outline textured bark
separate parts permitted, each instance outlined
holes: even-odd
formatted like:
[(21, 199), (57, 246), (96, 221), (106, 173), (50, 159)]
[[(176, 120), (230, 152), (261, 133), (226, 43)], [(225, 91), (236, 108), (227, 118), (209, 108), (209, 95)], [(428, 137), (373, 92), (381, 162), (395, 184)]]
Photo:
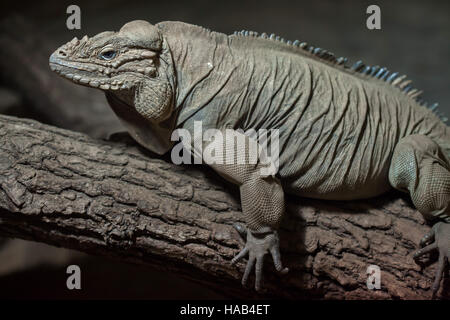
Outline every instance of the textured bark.
[[(28, 239), (168, 270), (206, 285), (232, 297), (259, 297), (251, 290), (241, 288), (240, 280), (244, 267), (244, 262), (232, 267), (230, 261), (243, 245), (232, 224), (243, 221), (236, 188), (225, 183), (205, 166), (179, 166), (154, 158), (134, 144), (95, 140), (84, 135), (44, 125), (34, 121), (0, 116), (0, 235)], [(425, 225), (422, 216), (411, 207), (407, 201), (393, 193), (373, 200), (349, 202), (330, 202), (289, 198), (286, 216), (280, 230), (282, 258), (291, 271), (285, 276), (276, 276), (270, 257), (265, 260), (265, 284), (267, 291), (261, 296), (291, 298), (360, 298), (365, 299), (384, 298), (429, 298), (429, 289), (435, 268), (429, 267), (423, 271), (414, 262), (410, 254), (429, 227)], [(377, 264), (381, 269), (381, 290), (371, 291), (366, 288), (367, 266)]]
[(102, 138), (113, 132), (124, 130), (107, 104), (103, 94), (99, 91), (80, 86), (75, 86), (68, 81), (63, 81), (50, 70), (48, 63), (49, 55), (60, 45), (53, 42), (39, 33), (39, 28), (19, 16), (12, 16), (0, 22), (0, 74), (4, 85), (15, 90), (21, 94), (32, 109), (30, 111), (33, 115), (43, 119), (48, 123), (68, 129), (86, 133), (94, 137)]

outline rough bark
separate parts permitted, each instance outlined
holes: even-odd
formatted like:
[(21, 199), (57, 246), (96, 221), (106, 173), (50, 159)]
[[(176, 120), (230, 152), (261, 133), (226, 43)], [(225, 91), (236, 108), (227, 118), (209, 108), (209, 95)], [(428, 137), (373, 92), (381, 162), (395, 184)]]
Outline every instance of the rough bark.
[(1, 79), (4, 85), (15, 90), (21, 94), (31, 108), (30, 113), (50, 124), (72, 130), (86, 133), (94, 137), (102, 138), (114, 132), (124, 130), (108, 105), (104, 96), (100, 91), (80, 86), (75, 86), (68, 81), (61, 81), (60, 77), (51, 71), (48, 65), (49, 56), (61, 43), (55, 43), (40, 33), (38, 28), (30, 22), (19, 16), (11, 16), (0, 22), (0, 71)]
[[(224, 183), (208, 168), (201, 166), (176, 166), (163, 160), (154, 158), (134, 144), (96, 140), (83, 135), (34, 122), (0, 115), (0, 235), (38, 241), (171, 271), (215, 289), (231, 297), (261, 297), (346, 299), (429, 298), (429, 290), (435, 268), (429, 267), (422, 271), (410, 256), (421, 237), (430, 228), (424, 224), (422, 216), (404, 199), (393, 193), (372, 200), (349, 202), (331, 202), (288, 198), (287, 213), (280, 230), (282, 258), (291, 271), (285, 276), (277, 276), (268, 257), (265, 266), (265, 293), (258, 295), (251, 290), (242, 288), (240, 283), (244, 262), (235, 267), (228, 263), (243, 245), (232, 224), (243, 221), (236, 188)], [(366, 288), (367, 267), (374, 264), (381, 268), (381, 290), (371, 291)]]

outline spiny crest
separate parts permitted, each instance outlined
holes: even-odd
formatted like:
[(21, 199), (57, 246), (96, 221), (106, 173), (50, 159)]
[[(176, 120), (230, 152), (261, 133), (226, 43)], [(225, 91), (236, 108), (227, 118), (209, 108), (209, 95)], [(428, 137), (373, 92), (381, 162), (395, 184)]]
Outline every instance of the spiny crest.
[(333, 53), (318, 47), (311, 46), (306, 42), (294, 41), (286, 40), (274, 34), (269, 35), (266, 33), (259, 34), (258, 32), (244, 30), (240, 31), (235, 31), (233, 35), (267, 39), (280, 42), (286, 45), (299, 48), (322, 60), (333, 64), (354, 72), (384, 81), (401, 90), (406, 95), (412, 98), (422, 106), (426, 107), (433, 111), (445, 124), (449, 119), (437, 110), (438, 103), (430, 104), (422, 100), (421, 95), (424, 91), (411, 87), (412, 80), (407, 79), (406, 75), (402, 75), (400, 76), (398, 72), (392, 72), (385, 67), (366, 65), (360, 60), (351, 65), (347, 65), (348, 58), (344, 57), (336, 58)]
[(310, 45), (306, 42), (301, 42), (298, 40), (293, 41), (287, 40), (278, 36), (274, 34), (270, 34), (265, 33), (259, 34), (258, 32), (252, 31), (243, 30), (234, 32), (234, 35), (249, 37), (257, 37), (271, 40), (278, 41), (287, 45), (300, 48), (325, 61), (331, 62), (339, 65), (343, 65), (348, 59), (343, 57), (337, 59), (333, 53), (318, 47), (316, 48)]

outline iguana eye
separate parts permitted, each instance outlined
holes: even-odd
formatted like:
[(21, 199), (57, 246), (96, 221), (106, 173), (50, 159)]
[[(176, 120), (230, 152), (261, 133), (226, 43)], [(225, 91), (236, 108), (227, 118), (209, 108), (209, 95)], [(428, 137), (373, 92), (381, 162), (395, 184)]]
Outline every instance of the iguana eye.
[(101, 53), (100, 56), (103, 60), (112, 60), (116, 55), (116, 51), (112, 50), (108, 50), (106, 51)]

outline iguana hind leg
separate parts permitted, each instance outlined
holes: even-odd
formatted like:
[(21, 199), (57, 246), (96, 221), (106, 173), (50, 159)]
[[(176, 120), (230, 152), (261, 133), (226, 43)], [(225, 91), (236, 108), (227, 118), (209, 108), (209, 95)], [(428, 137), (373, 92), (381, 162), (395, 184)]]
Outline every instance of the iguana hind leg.
[(389, 174), (390, 183), (395, 188), (409, 193), (414, 204), (426, 219), (438, 221), (429, 233), (424, 236), (421, 242), (421, 246), (425, 246), (414, 254), (415, 259), (433, 250), (439, 250), (439, 260), (435, 280), (432, 287), (432, 296), (434, 297), (438, 291), (445, 267), (445, 262), (450, 258), (450, 162), (440, 146), (434, 140), (422, 135), (411, 135), (400, 140), (393, 154)]

